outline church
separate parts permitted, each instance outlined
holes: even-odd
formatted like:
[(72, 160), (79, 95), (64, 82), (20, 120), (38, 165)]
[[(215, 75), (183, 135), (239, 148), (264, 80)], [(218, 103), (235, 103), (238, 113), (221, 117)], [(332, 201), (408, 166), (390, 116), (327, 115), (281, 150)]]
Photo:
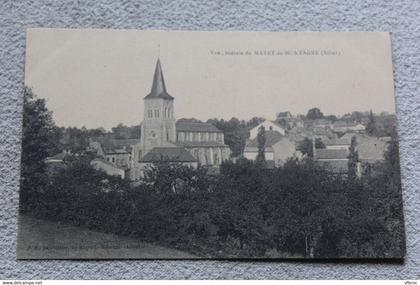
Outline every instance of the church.
[[(224, 136), (223, 132), (210, 123), (206, 123), (195, 120), (175, 120), (174, 105), (175, 98), (167, 92), (160, 60), (158, 59), (156, 64), (152, 86), (150, 93), (144, 97), (144, 116), (141, 125), (141, 133), (140, 140), (127, 146), (120, 150), (114, 148), (112, 152), (113, 157), (107, 157), (106, 152), (102, 151), (101, 143), (96, 142), (92, 142), (91, 146), (104, 160), (102, 164), (96, 159), (94, 166), (107, 172), (118, 173), (118, 169), (114, 171), (108, 170), (114, 161), (119, 161), (119, 164), (115, 163), (115, 168), (126, 168), (126, 178), (133, 181), (138, 180), (144, 175), (144, 170), (152, 164), (162, 160), (175, 163), (179, 163), (193, 167), (200, 165), (215, 168), (219, 167), (221, 163), (229, 158), (231, 153), (229, 148), (224, 142)], [(115, 153), (124, 153), (126, 158), (124, 161), (114, 159)]]

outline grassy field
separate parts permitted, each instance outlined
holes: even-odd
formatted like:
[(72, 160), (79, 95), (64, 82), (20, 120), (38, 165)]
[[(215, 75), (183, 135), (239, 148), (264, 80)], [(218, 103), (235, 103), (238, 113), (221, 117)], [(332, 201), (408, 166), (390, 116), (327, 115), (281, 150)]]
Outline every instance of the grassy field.
[(188, 253), (143, 242), (130, 238), (83, 229), (78, 227), (60, 224), (37, 219), (27, 216), (21, 215), (19, 219), (17, 257), (19, 259), (192, 259), (198, 257)]

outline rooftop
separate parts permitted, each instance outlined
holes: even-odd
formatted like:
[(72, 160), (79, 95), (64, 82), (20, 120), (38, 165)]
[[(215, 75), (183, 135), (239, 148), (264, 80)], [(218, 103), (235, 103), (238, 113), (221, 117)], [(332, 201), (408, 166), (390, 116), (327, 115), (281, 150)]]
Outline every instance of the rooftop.
[(269, 120), (269, 122), (270, 122), (283, 129), (285, 128), (277, 121), (273, 120)]
[(316, 156), (315, 154), (316, 159), (347, 159), (348, 155), (348, 151), (345, 149), (316, 149)]
[(179, 119), (176, 123), (176, 129), (177, 131), (190, 132), (216, 132), (221, 133), (222, 131), (220, 130), (212, 124), (208, 123), (200, 122), (195, 122), (180, 120)]
[(118, 154), (126, 153), (130, 153), (131, 151), (131, 146), (136, 144), (139, 143), (140, 139), (116, 139), (105, 136), (106, 137), (102, 137), (95, 139), (95, 141), (100, 143), (104, 152), (109, 153), (107, 154), (116, 153), (120, 153)]
[(329, 139), (322, 142), (326, 145), (349, 145), (349, 147), (351, 143), (351, 139), (349, 139), (346, 137), (344, 138), (339, 138)]
[(227, 147), (226, 145), (220, 142), (216, 141), (180, 141), (176, 142), (176, 145), (184, 147)]
[(354, 127), (358, 125), (362, 125), (361, 123), (353, 122), (341, 121), (337, 121), (332, 125), (335, 127)]
[(106, 164), (113, 168), (123, 170), (125, 171), (129, 169), (128, 167), (119, 166), (104, 159), (100, 158), (94, 158), (91, 163), (100, 162), (104, 164)]
[[(277, 131), (269, 131), (271, 130), (265, 132), (266, 141), (265, 146), (266, 147), (271, 147), (285, 137), (279, 132)], [(258, 147), (258, 137), (256, 137), (248, 142), (246, 146), (247, 147)]]
[(341, 138), (351, 139), (354, 135), (356, 138), (357, 147), (359, 159), (362, 161), (376, 161), (385, 159), (384, 155), (388, 148), (391, 137), (378, 137), (372, 136), (365, 134), (346, 134)]
[(187, 150), (182, 147), (155, 147), (140, 159), (140, 162), (157, 162), (161, 161), (176, 162), (198, 162)]

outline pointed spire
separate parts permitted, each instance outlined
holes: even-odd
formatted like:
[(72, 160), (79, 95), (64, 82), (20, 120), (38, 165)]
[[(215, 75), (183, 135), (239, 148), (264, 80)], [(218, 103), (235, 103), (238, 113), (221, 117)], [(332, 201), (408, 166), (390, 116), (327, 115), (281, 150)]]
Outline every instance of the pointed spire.
[(158, 58), (155, 69), (151, 91), (145, 98), (145, 99), (150, 98), (159, 98), (168, 99), (172, 100), (174, 98), (167, 93), (163, 75), (160, 59)]
[(160, 94), (163, 92), (167, 93), (166, 92), (166, 88), (162, 71), (161, 65), (160, 63), (160, 59), (158, 58), (156, 65), (155, 70), (151, 92), (153, 94), (159, 95)]

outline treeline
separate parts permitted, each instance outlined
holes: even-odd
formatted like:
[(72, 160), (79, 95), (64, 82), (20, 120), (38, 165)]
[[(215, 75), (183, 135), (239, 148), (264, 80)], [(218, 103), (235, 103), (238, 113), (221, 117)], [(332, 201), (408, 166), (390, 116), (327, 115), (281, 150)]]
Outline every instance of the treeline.
[(141, 240), (188, 251), (202, 257), (235, 258), (262, 257), (357, 258), (395, 258), (404, 255), (404, 234), (400, 185), (389, 162), (376, 166), (377, 175), (351, 180), (331, 174), (308, 159), (302, 162), (290, 161), (283, 167), (270, 170), (263, 169), (258, 164), (244, 159), (235, 164), (229, 162), (222, 165), (220, 177), (207, 176), (205, 168), (195, 169), (163, 162), (148, 170), (144, 183), (135, 188), (130, 188), (126, 181), (97, 172), (81, 159), (67, 161), (67, 166), (51, 178), (49, 183), (41, 189), (32, 189), (21, 208), (23, 212), (40, 218), (67, 223), (109, 233), (134, 237)]
[(89, 140), (104, 137), (115, 139), (140, 139), (140, 125), (132, 126), (129, 127), (122, 124), (120, 124), (112, 128), (110, 132), (108, 132), (102, 128), (92, 129), (88, 129), (84, 127), (80, 128), (72, 127), (61, 127), (57, 129), (60, 134), (60, 140), (57, 142), (59, 147), (63, 150), (67, 150), (73, 153), (80, 153), (86, 150), (86, 149), (89, 144)]

